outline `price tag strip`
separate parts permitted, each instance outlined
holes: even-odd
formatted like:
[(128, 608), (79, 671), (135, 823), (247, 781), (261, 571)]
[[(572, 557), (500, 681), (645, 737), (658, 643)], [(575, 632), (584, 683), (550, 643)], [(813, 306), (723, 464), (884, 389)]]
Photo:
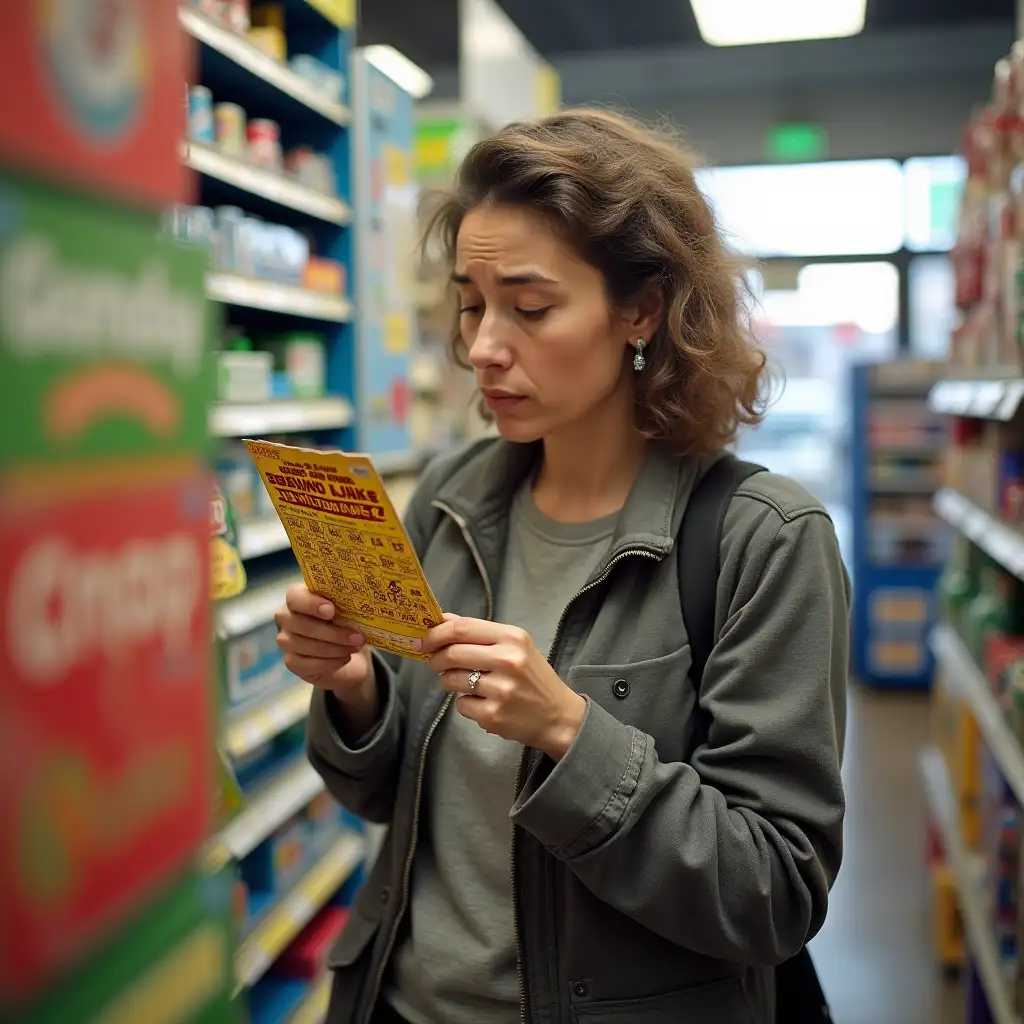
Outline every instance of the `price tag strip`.
[(933, 506), (938, 515), (953, 526), (1011, 573), (1024, 581), (1024, 534), (999, 521), (952, 489), (946, 488), (936, 494)]
[(429, 628), (442, 622), (441, 610), (431, 590), (402, 523), (369, 456), (305, 449), (259, 441), (245, 440), (289, 538), (308, 589), (329, 599), (337, 610), (335, 622), (361, 632), (378, 649), (426, 661), (412, 646)]
[(298, 683), (261, 706), (228, 721), (225, 733), (225, 748), (232, 757), (241, 757), (303, 719), (308, 714), (311, 697), (311, 687), (304, 683)]
[(341, 838), (290, 893), (272, 908), (237, 950), (235, 965), (238, 990), (251, 986), (260, 978), (300, 932), (338, 890), (359, 864), (364, 854), (363, 840), (358, 834), (350, 833)]
[(1000, 380), (957, 381), (951, 380), (938, 382), (929, 392), (928, 405), (932, 411), (942, 414), (997, 420), (1007, 422), (1014, 418), (1024, 396), (1024, 381), (1017, 379)]

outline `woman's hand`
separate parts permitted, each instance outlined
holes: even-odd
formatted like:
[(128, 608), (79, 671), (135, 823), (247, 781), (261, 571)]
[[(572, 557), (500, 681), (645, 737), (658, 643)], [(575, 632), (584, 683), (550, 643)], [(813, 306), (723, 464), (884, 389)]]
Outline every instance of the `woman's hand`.
[(276, 643), (284, 651), (286, 667), (295, 675), (311, 684), (343, 694), (364, 684), (373, 668), (364, 637), (348, 628), (333, 624), (335, 609), (330, 601), (313, 593), (301, 584), (288, 588), (285, 607), (274, 613), (279, 630)]
[[(430, 667), (440, 675), (443, 689), (459, 694), (456, 707), (462, 715), (476, 722), (488, 732), (540, 750), (556, 761), (565, 755), (578, 733), (586, 712), (586, 701), (563, 682), (535, 646), (529, 634), (520, 628), (484, 620), (447, 615), (444, 622), (428, 631), (419, 646), (423, 652), (433, 654)], [(474, 670), (482, 673), (475, 690), (471, 691), (469, 676)]]

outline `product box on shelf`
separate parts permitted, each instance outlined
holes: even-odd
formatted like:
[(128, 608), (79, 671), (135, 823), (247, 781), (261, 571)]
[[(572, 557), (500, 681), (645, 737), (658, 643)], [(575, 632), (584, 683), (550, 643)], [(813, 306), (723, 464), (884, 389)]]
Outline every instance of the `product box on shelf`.
[(159, 238), (155, 216), (124, 211), (0, 174), (0, 290), (4, 296), (0, 332), (0, 376), (8, 386), (7, 398), (0, 406), (0, 465), (37, 466), (76, 462), (85, 458), (146, 456), (149, 471), (160, 465), (147, 460), (153, 456), (200, 456), (207, 448), (207, 409), (214, 387), (208, 346), (213, 310), (204, 292), (205, 257), (200, 253)]
[(210, 628), (209, 476), (202, 472), (150, 485), (44, 501), (7, 491), (0, 506), (0, 599), (3, 603), (0, 661), (0, 866), (0, 992), (21, 992), (44, 981), (156, 891), (192, 854), (207, 834), (214, 791)]
[(0, 92), (6, 99), (0, 125), (0, 164), (21, 167), (73, 185), (155, 207), (191, 199), (192, 175), (177, 158), (185, 127), (184, 83), (191, 77), (192, 43), (177, 24), (177, 5), (173, 2), (112, 3), (107, 0), (21, 0), (4, 5), (4, 23), (0, 38)]
[(232, 1000), (232, 940), (228, 902), (230, 893), (219, 876), (207, 877), (193, 871), (169, 886), (143, 913), (130, 920), (116, 937), (91, 949), (87, 958), (35, 1001), (2, 1018), (15, 1024), (69, 1024), (73, 1021), (102, 1021), (111, 1024), (141, 1024), (148, 1021), (173, 1021), (177, 1024), (235, 1024), (239, 1014)]
[(283, 655), (276, 641), (278, 630), (276, 624), (272, 621), (244, 635), (227, 640), (224, 645), (224, 674), (225, 690), (229, 707), (236, 708), (256, 701), (274, 691), (283, 688), (292, 679), (284, 666)]
[(325, 975), (328, 970), (327, 958), (330, 951), (347, 923), (349, 912), (347, 908), (328, 905), (316, 915), (277, 960), (271, 972), (275, 977), (311, 981)]
[(298, 814), (284, 823), (241, 862), (242, 878), (252, 894), (281, 895), (299, 881), (312, 860), (305, 822)]
[(933, 894), (932, 915), (934, 943), (937, 958), (944, 967), (955, 969), (963, 965), (965, 953), (965, 944), (963, 926), (959, 911), (959, 900), (954, 877), (951, 870), (944, 864), (932, 869), (932, 880)]

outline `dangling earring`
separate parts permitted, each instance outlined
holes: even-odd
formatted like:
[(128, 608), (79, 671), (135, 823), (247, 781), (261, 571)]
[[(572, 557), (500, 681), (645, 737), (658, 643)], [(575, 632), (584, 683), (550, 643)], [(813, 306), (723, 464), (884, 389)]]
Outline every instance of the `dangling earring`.
[(643, 352), (646, 345), (645, 341), (642, 337), (637, 339), (636, 346), (636, 351), (633, 360), (633, 367), (636, 374), (641, 372), (645, 369), (646, 361)]

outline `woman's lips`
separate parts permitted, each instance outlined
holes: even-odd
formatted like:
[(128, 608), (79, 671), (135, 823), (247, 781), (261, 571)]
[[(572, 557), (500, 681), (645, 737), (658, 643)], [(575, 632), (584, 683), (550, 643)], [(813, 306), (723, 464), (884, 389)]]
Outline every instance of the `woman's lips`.
[(485, 403), (492, 412), (506, 412), (514, 408), (526, 400), (524, 396), (501, 392), (496, 391), (492, 392), (484, 391), (483, 395)]

